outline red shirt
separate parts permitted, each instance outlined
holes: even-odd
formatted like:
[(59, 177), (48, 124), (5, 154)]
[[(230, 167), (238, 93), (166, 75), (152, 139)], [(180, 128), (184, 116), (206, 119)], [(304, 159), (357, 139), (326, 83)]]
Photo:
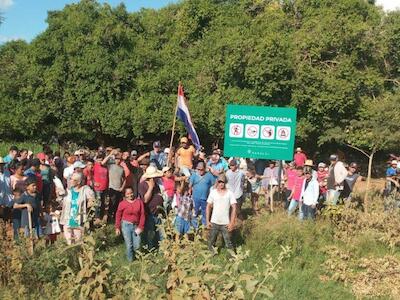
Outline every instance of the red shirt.
[(296, 166), (302, 166), (300, 167), (304, 166), (304, 164), (307, 159), (306, 155), (302, 152), (296, 152), (294, 156), (294, 159)]
[(303, 183), (305, 179), (303, 176), (296, 176), (295, 181), (294, 188), (294, 192), (292, 198), (293, 200), (298, 201), (300, 200)]
[(123, 166), (126, 183), (125, 186), (128, 187), (132, 187), (133, 185), (133, 175), (132, 173), (125, 162), (123, 160), (120, 164), (122, 168)]
[(121, 227), (121, 220), (126, 221), (137, 225), (140, 229), (144, 230), (145, 218), (144, 204), (141, 199), (137, 198), (133, 202), (129, 202), (126, 200), (121, 201), (118, 206), (117, 212), (116, 213), (116, 217), (115, 228), (120, 229)]
[(297, 175), (297, 171), (294, 169), (290, 169), (289, 167), (286, 171), (287, 179), (287, 185), (286, 185), (288, 190), (293, 190), (294, 186), (295, 186), (295, 182)]
[(168, 197), (173, 197), (175, 192), (175, 177), (173, 176), (169, 178), (165, 177), (162, 177), (162, 181), (164, 189)]
[(93, 172), (94, 190), (97, 191), (103, 191), (107, 189), (108, 187), (108, 168), (105, 166), (101, 165), (101, 163), (97, 162), (96, 161), (93, 168)]
[(93, 176), (93, 169), (89, 171), (86, 167), (83, 171), (83, 175), (85, 176), (86, 180), (86, 185), (91, 186), (89, 187), (93, 187), (94, 183)]
[[(325, 171), (319, 171), (318, 169), (317, 173), (317, 177), (318, 183), (325, 181), (323, 180), (327, 178), (329, 174), (328, 172), (324, 170)], [(320, 193), (323, 194), (327, 191), (327, 187), (325, 186), (321, 186), (320, 184)]]

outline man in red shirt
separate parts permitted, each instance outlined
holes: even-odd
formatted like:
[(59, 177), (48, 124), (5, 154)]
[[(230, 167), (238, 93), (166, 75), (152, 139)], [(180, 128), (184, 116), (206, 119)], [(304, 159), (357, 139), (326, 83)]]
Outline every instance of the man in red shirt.
[(95, 223), (98, 224), (100, 223), (100, 219), (104, 213), (105, 205), (105, 201), (107, 194), (109, 182), (108, 181), (108, 170), (107, 166), (102, 164), (102, 162), (105, 157), (104, 153), (97, 153), (96, 160), (93, 167), (93, 181), (96, 200), (95, 219), (96, 217)]
[(298, 166), (303, 167), (307, 158), (307, 157), (304, 153), (300, 147), (298, 147), (294, 156), (294, 160), (296, 167)]

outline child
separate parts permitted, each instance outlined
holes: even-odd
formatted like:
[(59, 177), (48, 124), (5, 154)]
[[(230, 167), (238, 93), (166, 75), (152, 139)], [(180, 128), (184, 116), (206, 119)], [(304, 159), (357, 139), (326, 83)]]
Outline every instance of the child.
[[(12, 213), (12, 218), (13, 232), (14, 240), (19, 240), (19, 230), (21, 226), (21, 210), (17, 208), (13, 208)], [(16, 202), (17, 204), (20, 199), (23, 193), (23, 190), (20, 188), (18, 187), (13, 190), (13, 199), (14, 205)]]
[(60, 213), (60, 211), (56, 210), (56, 206), (54, 204), (50, 203), (47, 208), (47, 210), (44, 214), (44, 219), (46, 222), (46, 227), (45, 231), (46, 237), (46, 245), (53, 244), (57, 240), (57, 236), (61, 231), (59, 223)]
[(295, 179), (293, 189), (291, 193), (288, 198), (289, 201), (290, 199), (290, 203), (288, 209), (288, 215), (289, 215), (293, 214), (297, 207), (298, 205), (299, 207), (299, 219), (302, 219), (301, 203), (300, 201), (302, 189), (303, 184), (305, 179), (303, 175), (303, 167), (297, 165), (296, 169), (297, 175)]
[(250, 185), (250, 190), (249, 188), (253, 212), (256, 216), (258, 213), (258, 203), (259, 195), (261, 188), (261, 178), (258, 174), (257, 176), (255, 169), (249, 169), (246, 174), (247, 179)]
[(24, 228), (26, 238), (30, 235), (29, 220), (29, 214), (31, 214), (32, 226), (36, 227), (35, 228), (37, 237), (41, 237), (42, 233), (39, 219), (40, 209), (41, 207), (40, 198), (37, 192), (36, 178), (33, 176), (29, 176), (26, 180), (26, 190), (18, 200), (14, 204), (14, 208), (21, 209), (21, 227)]
[(175, 225), (176, 231), (181, 235), (187, 234), (192, 226), (195, 230), (197, 227), (197, 221), (194, 215), (194, 205), (193, 198), (188, 194), (189, 188), (187, 182), (182, 182), (180, 186), (179, 185), (175, 194), (174, 199), (172, 205), (176, 212)]

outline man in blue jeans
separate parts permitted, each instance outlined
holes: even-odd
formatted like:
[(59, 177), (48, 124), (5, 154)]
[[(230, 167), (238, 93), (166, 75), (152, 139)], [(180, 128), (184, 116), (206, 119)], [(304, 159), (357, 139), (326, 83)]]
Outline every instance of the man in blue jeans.
[(195, 215), (198, 216), (201, 210), (202, 218), (202, 224), (206, 226), (206, 215), (207, 199), (211, 188), (215, 181), (214, 176), (210, 173), (206, 171), (206, 166), (202, 161), (197, 164), (196, 172), (193, 172), (189, 179), (190, 191), (194, 200), (195, 210)]

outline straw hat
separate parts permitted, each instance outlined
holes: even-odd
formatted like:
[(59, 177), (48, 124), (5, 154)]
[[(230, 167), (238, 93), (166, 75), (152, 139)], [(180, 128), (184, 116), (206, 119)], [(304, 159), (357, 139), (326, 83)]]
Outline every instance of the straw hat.
[(304, 164), (304, 166), (310, 166), (310, 167), (314, 166), (314, 165), (312, 160), (306, 160)]
[(143, 178), (145, 179), (152, 178), (161, 177), (163, 176), (163, 172), (158, 170), (157, 168), (151, 165), (145, 170), (147, 171), (143, 174)]

